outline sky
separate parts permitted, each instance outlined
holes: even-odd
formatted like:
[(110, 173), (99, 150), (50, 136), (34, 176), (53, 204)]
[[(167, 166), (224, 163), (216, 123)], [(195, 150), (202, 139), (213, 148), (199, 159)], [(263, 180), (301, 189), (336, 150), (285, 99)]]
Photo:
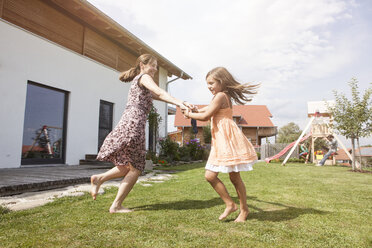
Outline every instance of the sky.
[[(216, 66), (225, 66), (239, 82), (262, 83), (259, 92), (249, 104), (266, 105), (273, 116), (272, 121), (279, 128), (291, 122), (297, 123), (303, 130), (308, 122), (307, 113), (307, 101), (334, 100), (334, 91), (350, 96), (349, 80), (354, 77), (358, 80), (359, 89), (362, 95), (372, 82), (372, 0), (252, 0), (248, 1), (244, 0), (160, 0), (156, 1), (144, 0), (88, 0), (96, 7), (188, 74), (192, 76), (192, 80), (177, 79), (168, 86), (171, 95), (195, 104), (208, 104), (213, 97), (206, 87), (205, 74)], [(372, 144), (372, 137), (361, 139), (361, 145)], [(176, 130), (173, 126), (173, 118), (169, 118), (168, 131)], [(349, 141), (343, 140), (347, 148), (351, 146)]]

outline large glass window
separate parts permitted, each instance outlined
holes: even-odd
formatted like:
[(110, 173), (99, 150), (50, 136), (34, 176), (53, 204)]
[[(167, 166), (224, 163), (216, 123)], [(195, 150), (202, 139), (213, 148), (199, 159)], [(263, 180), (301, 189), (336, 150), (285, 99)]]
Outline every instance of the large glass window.
[(65, 133), (67, 106), (67, 92), (38, 84), (29, 81), (27, 87), (26, 106), (25, 113), (23, 139), (22, 154), (22, 165), (31, 164), (64, 163), (65, 157), (64, 151), (65, 145)]

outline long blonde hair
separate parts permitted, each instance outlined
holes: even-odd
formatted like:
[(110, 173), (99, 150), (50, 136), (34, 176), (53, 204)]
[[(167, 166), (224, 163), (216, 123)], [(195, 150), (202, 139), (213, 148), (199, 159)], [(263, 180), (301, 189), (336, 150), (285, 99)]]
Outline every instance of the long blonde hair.
[(229, 71), (223, 67), (216, 67), (207, 73), (206, 79), (210, 76), (221, 84), (223, 92), (227, 93), (234, 101), (235, 103), (243, 105), (247, 102), (251, 101), (254, 94), (257, 94), (257, 90), (261, 84), (252, 84), (248, 83), (242, 84), (236, 81)]
[(130, 68), (129, 70), (125, 71), (120, 74), (119, 79), (120, 80), (124, 82), (130, 82), (141, 72), (140, 63), (142, 63), (145, 65), (155, 60), (156, 62), (157, 58), (150, 54), (143, 54), (137, 58), (136, 62), (135, 67)]

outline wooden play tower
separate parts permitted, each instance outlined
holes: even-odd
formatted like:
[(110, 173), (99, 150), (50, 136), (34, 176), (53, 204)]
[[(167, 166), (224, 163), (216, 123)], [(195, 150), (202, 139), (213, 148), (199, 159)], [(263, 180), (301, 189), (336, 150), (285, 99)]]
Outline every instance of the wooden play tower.
[[(334, 135), (330, 127), (333, 121), (333, 118), (331, 114), (327, 109), (327, 105), (333, 107), (335, 103), (334, 101), (318, 101), (314, 102), (308, 102), (308, 116), (312, 121), (310, 126), (311, 138), (311, 161), (314, 162), (316, 161), (315, 152), (315, 141), (319, 138), (325, 138), (329, 135)], [(332, 164), (335, 164), (335, 159), (333, 159)]]
[[(301, 140), (310, 129), (311, 141), (311, 148), (309, 152), (311, 155), (311, 160), (313, 163), (317, 161), (314, 151), (314, 146), (316, 139), (321, 138), (327, 137), (327, 136), (332, 134), (344, 150), (350, 159), (352, 161), (352, 156), (348, 151), (337, 135), (332, 131), (331, 125), (333, 121), (333, 118), (331, 114), (328, 110), (328, 107), (332, 107), (335, 105), (335, 101), (313, 101), (308, 103), (308, 116), (310, 119), (307, 125), (286, 157), (282, 164), (285, 165), (287, 161), (293, 152), (299, 144)], [(332, 163), (333, 165), (335, 162), (335, 158)]]

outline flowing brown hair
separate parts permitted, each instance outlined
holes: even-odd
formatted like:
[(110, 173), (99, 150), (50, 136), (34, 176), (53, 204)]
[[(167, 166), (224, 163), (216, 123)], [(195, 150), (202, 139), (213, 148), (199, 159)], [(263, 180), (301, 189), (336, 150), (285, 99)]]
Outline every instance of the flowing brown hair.
[(157, 58), (150, 54), (143, 54), (139, 56), (136, 61), (135, 67), (130, 68), (129, 70), (125, 71), (120, 74), (119, 79), (120, 80), (124, 82), (130, 82), (139, 74), (141, 70), (140, 67), (140, 63), (142, 63), (145, 65), (155, 60), (156, 62)]
[(227, 93), (234, 101), (235, 103), (243, 105), (245, 104), (245, 102), (251, 101), (254, 94), (257, 94), (257, 90), (261, 84), (254, 84), (248, 83), (242, 84), (235, 80), (231, 74), (226, 68), (222, 67), (216, 67), (207, 73), (206, 79), (210, 76), (221, 84), (223, 92)]

